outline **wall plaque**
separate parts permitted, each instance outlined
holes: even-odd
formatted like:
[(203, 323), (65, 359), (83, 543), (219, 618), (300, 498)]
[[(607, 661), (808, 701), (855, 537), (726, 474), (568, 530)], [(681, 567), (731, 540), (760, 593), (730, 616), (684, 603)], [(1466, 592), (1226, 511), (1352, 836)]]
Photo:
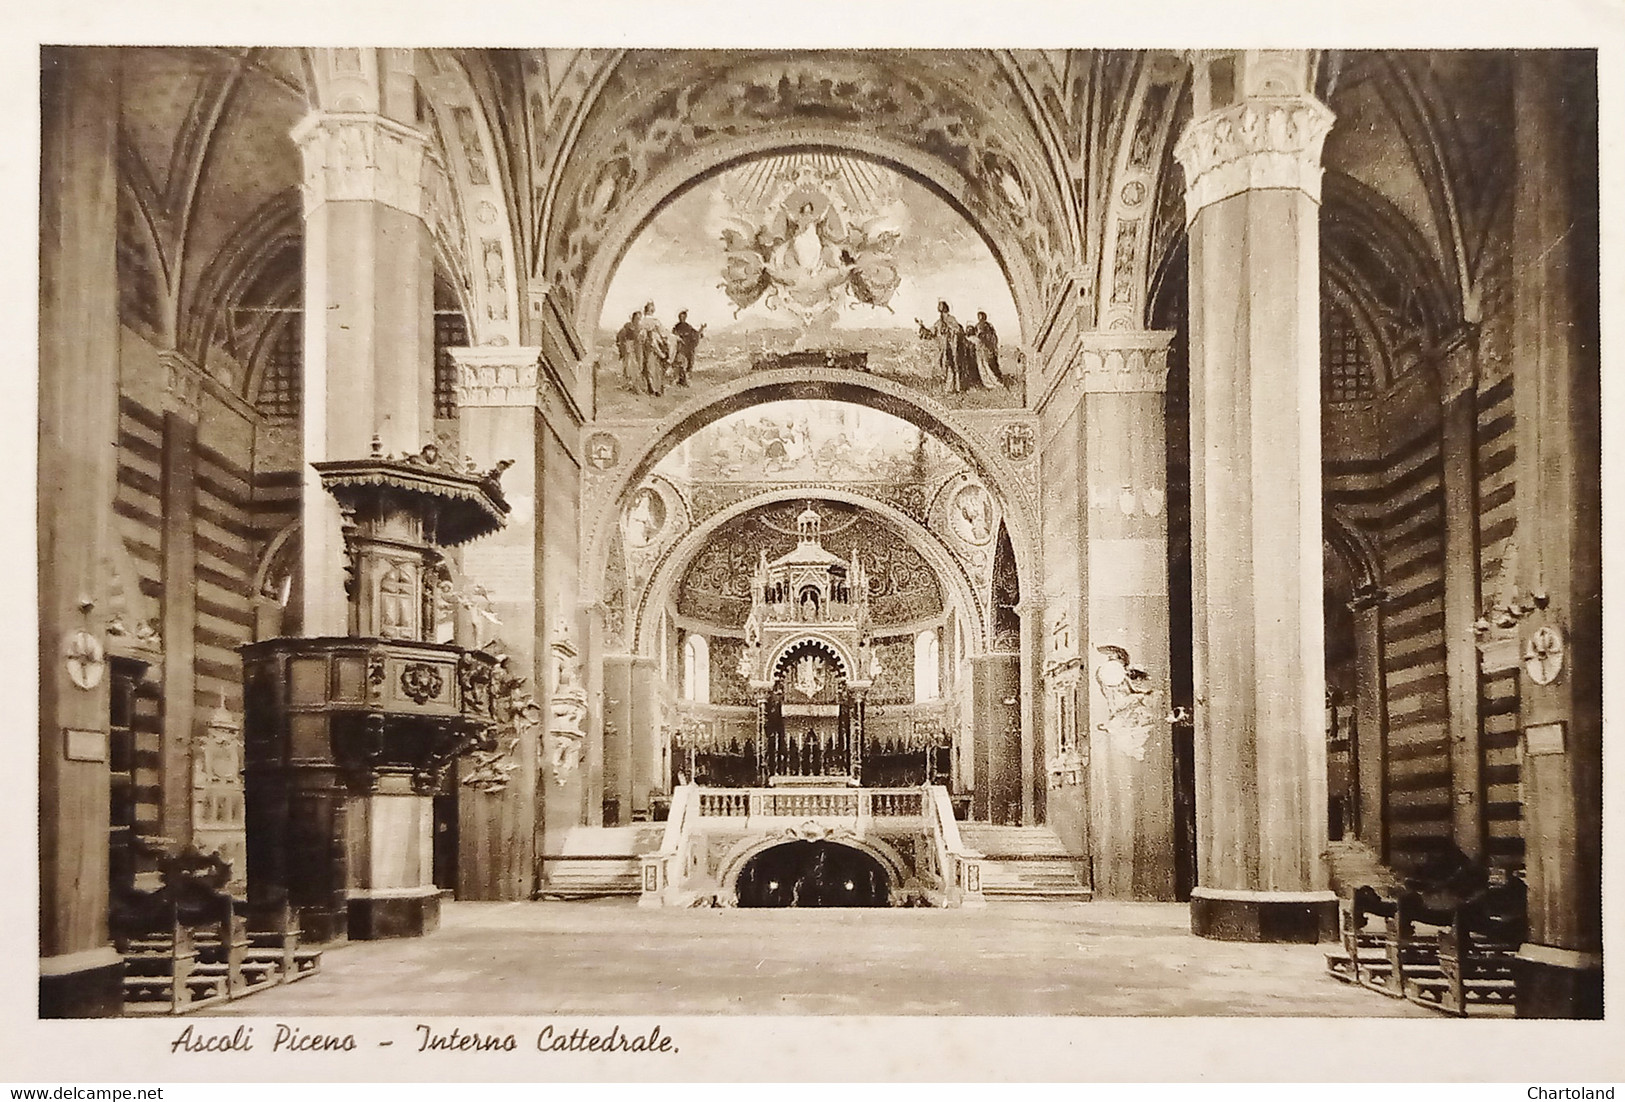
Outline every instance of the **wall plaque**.
[(1524, 728), (1526, 753), (1530, 755), (1562, 754), (1565, 750), (1565, 724), (1560, 721), (1533, 725)]
[(108, 760), (108, 732), (101, 730), (65, 729), (65, 756), (69, 761), (104, 762)]

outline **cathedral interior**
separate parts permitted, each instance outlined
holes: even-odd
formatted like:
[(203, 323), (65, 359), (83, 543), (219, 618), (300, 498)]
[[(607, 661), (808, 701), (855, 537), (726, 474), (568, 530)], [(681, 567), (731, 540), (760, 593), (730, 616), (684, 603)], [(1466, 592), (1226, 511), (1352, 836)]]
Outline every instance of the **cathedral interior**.
[(39, 1007), (44, 1018), (185, 1012), (319, 974), (346, 943), (444, 936), (441, 912), (479, 901), (628, 908), (613, 921), (659, 923), (665, 908), (914, 907), (894, 921), (998, 922), (1001, 909), (1148, 902), (1176, 908), (1191, 940), (1322, 945), (1332, 977), (1455, 1013), (1602, 1016), (1601, 479), (1596, 56), (1586, 51), (706, 50), (152, 47), (48, 47), (41, 59), (39, 552)]

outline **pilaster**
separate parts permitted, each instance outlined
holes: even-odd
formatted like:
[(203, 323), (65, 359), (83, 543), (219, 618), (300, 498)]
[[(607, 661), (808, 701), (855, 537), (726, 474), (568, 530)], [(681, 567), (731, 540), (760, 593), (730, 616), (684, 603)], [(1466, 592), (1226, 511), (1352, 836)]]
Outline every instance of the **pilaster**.
[(121, 65), (117, 49), (46, 49), (41, 74), (38, 525), (39, 782), (39, 1012), (42, 1017), (115, 1016), (122, 1011), (122, 960), (111, 946), (108, 932), (109, 684), (104, 631), (111, 599), (105, 563), (115, 538), (112, 509), (115, 494), (119, 346), (116, 241), (118, 127)]
[(1084, 487), (1087, 593), (1084, 666), (1088, 673), (1088, 705), (1091, 842), (1097, 892), (1102, 898), (1174, 899), (1172, 731), (1166, 719), (1170, 708), (1166, 490), (1165, 397), (1169, 331), (1108, 331), (1083, 334), (1081, 363), (1084, 409)]
[(162, 776), (161, 835), (184, 844), (192, 839), (192, 746), (195, 734), (195, 636), (197, 616), (196, 542), (198, 417), (204, 392), (204, 371), (178, 351), (170, 350), (158, 354), (165, 376), (161, 470), (162, 635), (165, 641)]
[(1442, 481), (1444, 524), (1444, 609), (1453, 837), (1462, 853), (1481, 861), (1486, 845), (1479, 700), (1479, 657), (1473, 628), (1480, 607), (1477, 442), (1477, 334), (1469, 331), (1435, 355), (1440, 380)]
[(1527, 598), (1518, 603), (1519, 688), (1529, 925), (1516, 970), (1519, 1017), (1602, 1018), (1602, 648), (1598, 247), (1596, 72), (1594, 54), (1534, 51), (1515, 54), (1513, 66), (1516, 166), (1513, 188), (1513, 349), (1517, 431), (1517, 587)]
[[(462, 549), (462, 571), (468, 584), (481, 586), (500, 624), (496, 631), (508, 660), (510, 675), (528, 679), (532, 695), (545, 708), (551, 688), (546, 636), (547, 622), (540, 607), (542, 597), (540, 544), (543, 519), (538, 513), (543, 425), (537, 406), (540, 348), (520, 346), (485, 346), (449, 349), (458, 371), (459, 446), (479, 466), (511, 461), (504, 473), (504, 493), (512, 509), (506, 528)], [(530, 775), (518, 776), (501, 792), (467, 796), (459, 805), (464, 847), (459, 866), (492, 865), (491, 858), (476, 851), (477, 839), (493, 839), (507, 850), (499, 874), (464, 878), (465, 896), (488, 899), (524, 898), (534, 860), (524, 857), (547, 832), (541, 803), (554, 813), (564, 806), (562, 793), (542, 776), (546, 770), (531, 769)], [(535, 733), (527, 733), (517, 751), (521, 760), (538, 763), (541, 752)]]

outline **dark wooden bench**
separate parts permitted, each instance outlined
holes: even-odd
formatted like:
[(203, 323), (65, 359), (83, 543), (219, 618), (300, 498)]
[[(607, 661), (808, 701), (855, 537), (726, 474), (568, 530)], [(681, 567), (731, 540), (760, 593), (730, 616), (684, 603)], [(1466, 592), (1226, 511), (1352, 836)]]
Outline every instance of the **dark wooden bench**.
[(1391, 998), (1404, 998), (1430, 1008), (1464, 1017), (1475, 1007), (1489, 1012), (1514, 1005), (1513, 961), (1524, 934), (1526, 900), (1523, 882), (1514, 878), (1504, 883), (1478, 888), (1462, 899), (1447, 892), (1404, 891), (1392, 899), (1364, 885), (1343, 901), (1340, 916), (1341, 951), (1327, 956), (1327, 969), (1338, 979), (1364, 986)]

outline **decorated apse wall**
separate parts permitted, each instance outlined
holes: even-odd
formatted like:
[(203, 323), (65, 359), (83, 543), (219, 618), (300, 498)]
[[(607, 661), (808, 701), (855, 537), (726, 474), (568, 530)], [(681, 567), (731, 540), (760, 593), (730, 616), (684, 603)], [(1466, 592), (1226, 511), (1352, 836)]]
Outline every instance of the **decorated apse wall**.
[[(661, 416), (706, 388), (742, 377), (757, 368), (798, 364), (785, 354), (812, 351), (835, 353), (828, 361), (912, 385), (958, 409), (1019, 408), (1024, 402), (1025, 356), (1018, 347), (1020, 328), (1008, 281), (986, 245), (967, 220), (926, 187), (880, 164), (835, 153), (799, 153), (759, 159), (712, 176), (676, 197), (645, 227), (624, 256), (608, 289), (599, 321), (597, 371), (599, 417), (617, 419)], [(946, 302), (955, 325), (941, 325), (938, 302)]]

